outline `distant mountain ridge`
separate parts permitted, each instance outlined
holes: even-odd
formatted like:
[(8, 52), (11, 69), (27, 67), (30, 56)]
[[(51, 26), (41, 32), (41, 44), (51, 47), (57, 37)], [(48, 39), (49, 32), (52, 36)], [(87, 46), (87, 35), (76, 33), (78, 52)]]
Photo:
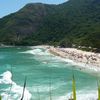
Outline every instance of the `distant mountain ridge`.
[(65, 46), (70, 46), (73, 44), (77, 46), (84, 46), (88, 47), (90, 46), (94, 48), (99, 48), (100, 50), (100, 0), (69, 0), (69, 1), (62, 4), (57, 5), (53, 5), (38, 3), (32, 3), (28, 4), (17, 12), (0, 19), (0, 43), (6, 44), (19, 45), (32, 45), (45, 44), (49, 44)]

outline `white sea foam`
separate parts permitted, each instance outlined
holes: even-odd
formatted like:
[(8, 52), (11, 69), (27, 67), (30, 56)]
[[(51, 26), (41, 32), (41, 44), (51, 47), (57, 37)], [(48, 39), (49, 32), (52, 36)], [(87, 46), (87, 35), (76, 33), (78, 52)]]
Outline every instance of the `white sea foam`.
[(27, 53), (35, 55), (50, 55), (50, 52), (49, 54), (48, 50), (43, 51), (42, 49), (36, 48), (37, 49), (30, 50), (23, 52), (20, 53)]
[[(50, 58), (46, 57), (49, 59), (46, 59), (46, 60), (50, 60), (50, 59), (55, 61), (55, 60), (58, 61), (60, 60), (61, 61), (67, 62), (72, 65), (73, 65), (77, 68), (81, 69), (81, 71), (90, 72), (94, 73), (94, 72), (98, 73), (96, 72), (100, 72), (100, 69), (96, 67), (91, 67), (87, 65), (84, 63), (78, 63), (73, 61), (69, 59), (65, 59), (60, 57), (54, 56), (52, 56), (52, 59), (49, 57)], [(91, 91), (85, 90), (87, 91), (77, 92), (77, 100), (97, 100), (97, 92), (95, 91)], [(34, 48), (36, 49), (30, 50), (29, 50), (23, 53), (29, 53), (35, 55), (50, 55), (50, 52), (49, 54), (47, 50), (43, 51), (41, 50), (43, 49)], [(58, 98), (59, 97), (54, 97), (55, 99), (53, 100), (68, 100), (70, 97), (72, 93), (68, 93), (68, 94), (63, 95), (65, 96), (61, 96)], [(37, 92), (37, 88), (39, 88), (39, 91), (42, 92), (48, 92), (49, 90), (49, 88), (47, 87), (41, 86), (43, 87), (32, 87), (34, 88), (33, 91), (33, 92)], [(42, 58), (44, 59), (41, 59), (41, 57), (38, 58), (42, 60), (45, 60), (45, 59), (45, 57)], [(47, 61), (43, 61), (44, 64), (47, 64)], [(57, 88), (54, 87), (51, 88), (52, 90)], [(44, 99), (47, 100), (49, 99)]]
[[(77, 66), (77, 68), (81, 68), (81, 70), (87, 71), (87, 70), (93, 73), (96, 73), (94, 72), (99, 73), (100, 72), (100, 68), (92, 65), (88, 65), (84, 63), (78, 62), (76, 62), (72, 60), (65, 58), (67, 59), (56, 56), (53, 56), (52, 58), (53, 60), (53, 57), (57, 59), (57, 60), (61, 60), (69, 63), (70, 64)], [(42, 50), (43, 48), (43, 46), (38, 46), (34, 47), (31, 47), (32, 50), (29, 50), (25, 52), (21, 52), (24, 53), (29, 53), (35, 55), (52, 55), (49, 51), (48, 53), (48, 49)], [(40, 47), (40, 48), (39, 49), (39, 47)]]
[(52, 90), (50, 91), (55, 90), (57, 89), (61, 87), (59, 86), (66, 85), (66, 83), (64, 82), (60, 82), (62, 83), (56, 83), (50, 86), (49, 84), (47, 85), (34, 86), (31, 87), (33, 92), (37, 92), (38, 89), (39, 91), (40, 92), (50, 92), (48, 91)]
[[(72, 61), (71, 64), (75, 65), (77, 68), (81, 69), (81, 71), (83, 71), (91, 73), (98, 73), (96, 74), (100, 73), (100, 68), (95, 66), (84, 64), (86, 63), (81, 63)], [(68, 62), (67, 58), (66, 61)]]
[(100, 68), (95, 66), (90, 65), (92, 66), (85, 64), (87, 63), (76, 62), (72, 60), (66, 58), (62, 58), (57, 56), (54, 57), (58, 57), (59, 60), (66, 62), (68, 62), (68, 64), (73, 65), (75, 65), (73, 66), (80, 70), (86, 72), (91, 73), (93, 73), (91, 74), (96, 73), (97, 76), (100, 76)]
[[(84, 91), (85, 90), (77, 92), (77, 100), (97, 100), (97, 92), (95, 91), (88, 91), (86, 90)], [(72, 97), (72, 93), (68, 93), (68, 94), (63, 95), (65, 96), (55, 97), (55, 100), (68, 100)]]
[(42, 85), (40, 86), (33, 86), (32, 89), (33, 92), (37, 92), (37, 90), (40, 92), (49, 92), (51, 88), (52, 91), (53, 90), (57, 88), (52, 86), (50, 88), (49, 84), (48, 86)]
[[(69, 63), (66, 65), (70, 64), (71, 65), (75, 65), (73, 66), (77, 68), (75, 69), (78, 69), (82, 71), (92, 73), (92, 74), (95, 73), (99, 76), (100, 76), (99, 72), (100, 74), (100, 68), (95, 66), (84, 64), (86, 63), (76, 62), (75, 61), (65, 58), (67, 59), (56, 56), (54, 56), (54, 55), (49, 52), (48, 53), (48, 49), (43, 50), (42, 51), (43, 47), (40, 48), (36, 47), (38, 48), (34, 47), (30, 48), (33, 50), (29, 50), (25, 52), (21, 52), (23, 53), (27, 53), (35, 55), (39, 55), (42, 57), (37, 57), (35, 58), (41, 61), (45, 64), (49, 64), (47, 63), (51, 61), (53, 62), (56, 61), (60, 61), (58, 60), (63, 61)], [(59, 67), (55, 65), (54, 67)], [(43, 54), (43, 58), (42, 56)], [(52, 55), (52, 57), (50, 56)], [(49, 57), (46, 57), (47, 56)]]
[[(22, 87), (18, 85), (13, 81), (12, 81), (11, 77), (12, 79), (12, 75), (10, 71), (8, 71), (4, 72), (4, 73), (0, 75), (0, 77), (2, 77), (0, 80), (0, 84), (7, 85), (13, 84), (12, 85), (12, 86), (2, 90), (4, 91), (1, 93), (2, 99), (3, 100), (8, 100), (6, 99), (11, 100), (20, 100), (21, 98), (22, 93), (23, 91), (23, 87)], [(24, 99), (22, 100), (30, 100), (31, 99), (31, 95), (27, 89), (25, 89)], [(10, 92), (10, 90), (11, 90), (11, 91)]]
[(11, 84), (12, 82), (11, 77), (12, 79), (12, 75), (11, 72), (7, 71), (2, 74), (0, 76), (2, 76), (2, 79), (0, 79), (0, 84)]

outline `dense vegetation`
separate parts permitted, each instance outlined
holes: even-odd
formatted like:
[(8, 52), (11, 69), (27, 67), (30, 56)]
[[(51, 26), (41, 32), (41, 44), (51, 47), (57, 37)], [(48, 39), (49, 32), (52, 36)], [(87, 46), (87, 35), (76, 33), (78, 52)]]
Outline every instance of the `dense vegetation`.
[(56, 5), (51, 5), (38, 3), (34, 4), (28, 4), (23, 8), (17, 12), (0, 19), (0, 42), (4, 44), (23, 45), (32, 45), (45, 44), (49, 44), (65, 46), (70, 46), (71, 48), (72, 44), (73, 44), (77, 46), (81, 45), (82, 46), (88, 47), (90, 46), (94, 48), (99, 48), (100, 50), (100, 0), (69, 0), (69, 1), (62, 4)]

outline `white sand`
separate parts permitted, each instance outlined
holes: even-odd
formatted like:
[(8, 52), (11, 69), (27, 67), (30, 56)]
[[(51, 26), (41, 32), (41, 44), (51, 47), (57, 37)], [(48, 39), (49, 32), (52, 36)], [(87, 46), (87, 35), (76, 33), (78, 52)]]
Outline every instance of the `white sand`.
[(65, 61), (68, 61), (68, 59), (74, 61), (72, 62), (76, 65), (79, 65), (80, 66), (80, 70), (81, 70), (85, 69), (83, 70), (90, 69), (95, 72), (100, 72), (100, 53), (87, 52), (85, 51), (79, 50), (75, 48), (56, 48), (52, 46), (49, 46), (49, 52), (57, 56), (59, 56), (63, 58), (64, 58)]

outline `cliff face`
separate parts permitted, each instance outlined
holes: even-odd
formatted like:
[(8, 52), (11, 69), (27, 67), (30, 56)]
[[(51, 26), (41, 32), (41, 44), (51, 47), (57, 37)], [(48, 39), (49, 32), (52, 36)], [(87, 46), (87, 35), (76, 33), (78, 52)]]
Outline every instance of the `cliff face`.
[(100, 48), (100, 27), (99, 29), (100, 23), (100, 0), (69, 0), (69, 1), (59, 5), (51, 5), (39, 3), (32, 4), (28, 4), (23, 8), (17, 12), (0, 19), (0, 42), (3, 43), (7, 44), (24, 45), (29, 45), (48, 44), (57, 44), (55, 45), (64, 44), (74, 44), (79, 45), (90, 46), (98, 48)]

